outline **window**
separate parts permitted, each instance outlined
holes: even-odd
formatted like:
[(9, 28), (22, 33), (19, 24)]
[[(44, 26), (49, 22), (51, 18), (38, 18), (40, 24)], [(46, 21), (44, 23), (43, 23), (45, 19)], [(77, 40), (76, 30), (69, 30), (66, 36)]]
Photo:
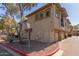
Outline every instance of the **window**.
[(43, 18), (43, 13), (41, 13), (40, 16), (40, 20), (44, 19)]
[(67, 26), (66, 23), (65, 21), (65, 26)]
[(46, 13), (46, 17), (50, 17), (50, 10), (47, 10)]
[(39, 20), (39, 16), (37, 15), (35, 15), (35, 21), (38, 21)]
[(35, 15), (35, 21), (42, 20), (43, 18), (43, 13), (37, 13), (39, 14)]
[(56, 7), (56, 11), (55, 15), (58, 19), (60, 16), (60, 12)]
[(65, 20), (61, 19), (61, 26), (64, 27), (64, 21)]
[(44, 17), (44, 15), (46, 16), (45, 17), (47, 17), (51, 16), (50, 15), (50, 9), (47, 10), (46, 9), (45, 14), (44, 13), (44, 12), (41, 12), (35, 15), (35, 21), (42, 20)]

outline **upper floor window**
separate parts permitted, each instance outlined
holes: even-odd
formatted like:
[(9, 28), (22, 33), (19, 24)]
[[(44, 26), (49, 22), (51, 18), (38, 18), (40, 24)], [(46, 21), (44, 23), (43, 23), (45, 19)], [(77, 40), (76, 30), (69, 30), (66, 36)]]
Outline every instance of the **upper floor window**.
[(43, 13), (39, 13), (35, 15), (35, 21), (41, 20), (45, 17), (43, 17)]
[(47, 10), (45, 15), (47, 16), (45, 17), (50, 17), (50, 9)]
[(41, 20), (47, 17), (50, 17), (50, 9), (47, 9), (45, 12), (43, 11), (35, 15), (35, 21)]
[(44, 14), (42, 12), (40, 15), (40, 19), (41, 21), (44, 17)]
[(35, 15), (35, 21), (38, 21), (39, 19), (39, 15)]
[(64, 21), (62, 17), (61, 22), (61, 26), (64, 27)]
[(60, 10), (59, 12), (58, 8), (56, 8), (55, 16), (58, 18), (60, 18)]

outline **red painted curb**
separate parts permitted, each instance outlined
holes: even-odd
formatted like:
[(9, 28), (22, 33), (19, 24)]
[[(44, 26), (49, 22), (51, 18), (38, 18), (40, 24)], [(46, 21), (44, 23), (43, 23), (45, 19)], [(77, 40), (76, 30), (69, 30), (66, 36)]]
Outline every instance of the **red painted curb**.
[(45, 56), (51, 56), (55, 54), (56, 52), (60, 50), (60, 48), (58, 47), (51, 53), (49, 53)]
[(30, 55), (23, 52), (7, 44), (2, 43), (2, 45), (18, 53), (23, 56), (30, 56)]
[[(18, 53), (23, 56), (32, 56), (34, 55), (24, 53), (24, 52), (17, 49), (7, 44), (2, 43), (2, 45)], [(58, 48), (54, 49), (54, 51), (50, 53), (43, 55), (46, 56), (51, 56), (57, 52), (58, 50), (59, 52), (60, 47), (56, 47)]]

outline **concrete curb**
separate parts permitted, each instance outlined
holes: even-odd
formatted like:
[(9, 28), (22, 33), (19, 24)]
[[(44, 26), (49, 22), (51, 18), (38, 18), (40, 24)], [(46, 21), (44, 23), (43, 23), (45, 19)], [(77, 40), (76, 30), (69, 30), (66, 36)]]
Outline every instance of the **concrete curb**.
[[(28, 54), (15, 48), (5, 43), (2, 43), (2, 45), (10, 49), (23, 56), (34, 56), (30, 54)], [(51, 52), (47, 54), (43, 55), (40, 56), (52, 56), (61, 49), (59, 48), (61, 47), (58, 47)]]

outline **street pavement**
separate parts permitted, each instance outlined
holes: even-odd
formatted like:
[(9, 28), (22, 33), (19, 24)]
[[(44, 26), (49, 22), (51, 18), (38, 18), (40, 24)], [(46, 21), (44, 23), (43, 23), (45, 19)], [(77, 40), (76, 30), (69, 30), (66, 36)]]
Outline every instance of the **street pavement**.
[(14, 56), (6, 50), (0, 45), (0, 56)]
[[(68, 38), (63, 40), (58, 43), (60, 44), (62, 51), (63, 49), (63, 53), (62, 56), (79, 56), (79, 36), (71, 36), (73, 37), (68, 37)], [(9, 49), (5, 47), (0, 44), (0, 56), (18, 56), (20, 55), (16, 53)], [(0, 42), (3, 42), (1, 39)]]
[(0, 56), (18, 56), (20, 55), (15, 52), (5, 47), (0, 44)]
[(74, 36), (70, 37), (61, 41), (60, 44), (63, 51), (63, 56), (79, 56), (79, 36)]
[[(19, 56), (19, 54), (6, 47), (0, 44), (0, 56)], [(0, 43), (5, 42), (5, 40), (3, 40), (0, 36)]]

